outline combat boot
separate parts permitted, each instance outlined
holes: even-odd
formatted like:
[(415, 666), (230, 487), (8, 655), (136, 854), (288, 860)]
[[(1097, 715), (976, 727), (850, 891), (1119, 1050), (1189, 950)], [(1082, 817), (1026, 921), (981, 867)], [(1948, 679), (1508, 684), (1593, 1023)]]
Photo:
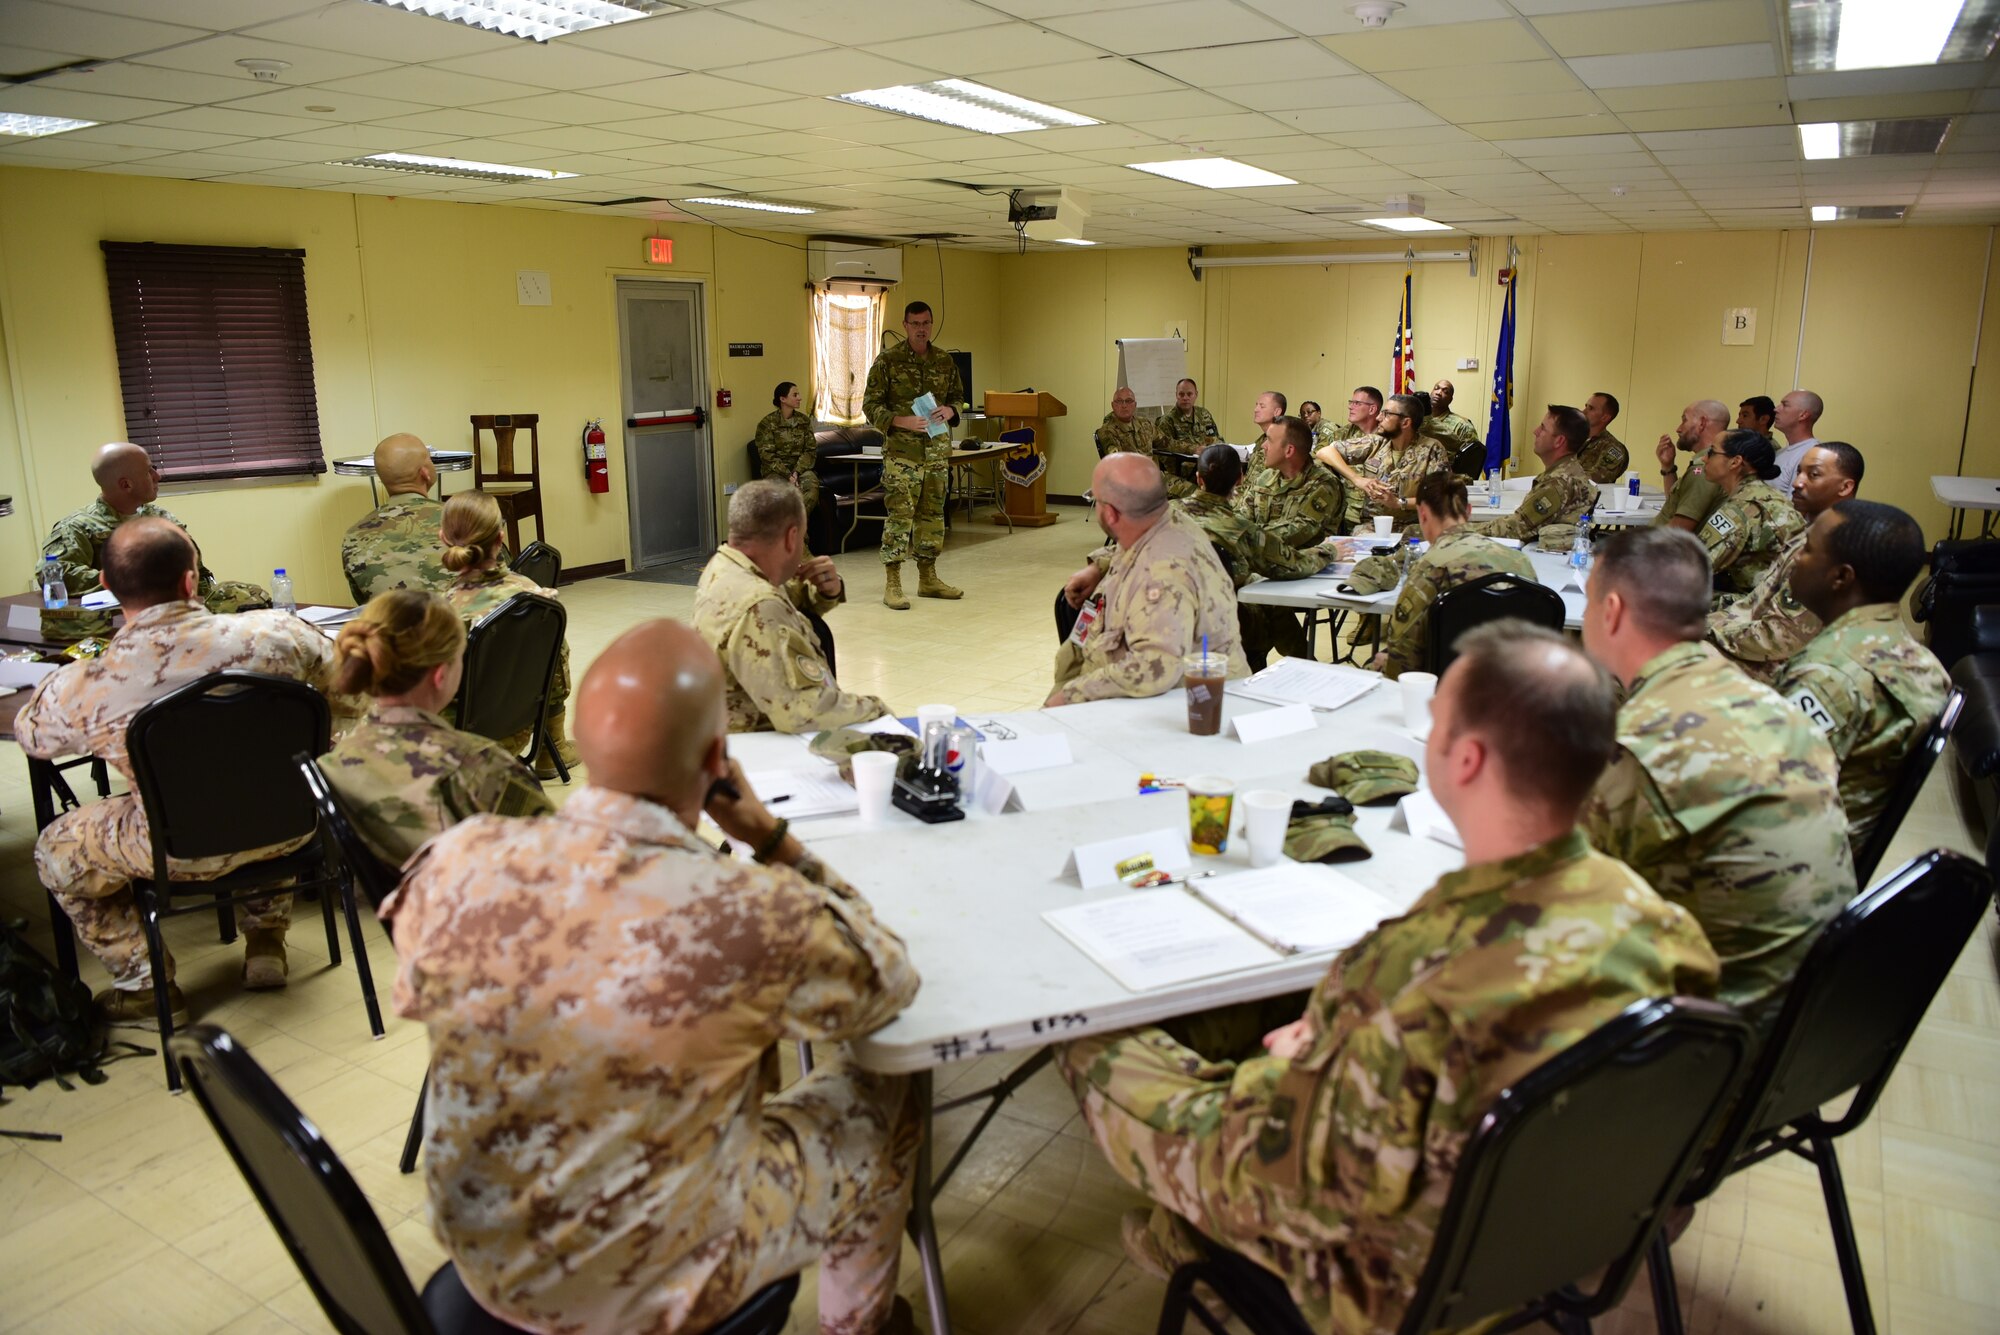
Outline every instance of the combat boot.
[(554, 779), (560, 775), (554, 760), (550, 755), (550, 745), (554, 747), (555, 757), (560, 758), (564, 768), (574, 768), (580, 763), (574, 744), (566, 736), (566, 709), (554, 711), (546, 721), (546, 734), (550, 741), (537, 751), (533, 772), (538, 779)]
[(900, 575), (901, 562), (885, 563), (885, 590), (883, 601), (886, 606), (894, 610), (908, 610), (911, 605), (902, 590)]
[(918, 560), (919, 576), (918, 596), (954, 600), (963, 597), (963, 591), (942, 581), (937, 575), (935, 559), (923, 559)]
[[(106, 989), (92, 998), (97, 1014), (107, 1027), (158, 1030), (157, 1011), (153, 992), (149, 986), (138, 990)], [(177, 1029), (188, 1025), (189, 1013), (185, 998), (178, 986), (170, 983), (167, 989), (170, 1016), (173, 1024)]]
[(284, 932), (253, 928), (245, 931), (245, 959), (243, 971), (244, 986), (250, 990), (268, 990), (286, 987), (288, 968)]

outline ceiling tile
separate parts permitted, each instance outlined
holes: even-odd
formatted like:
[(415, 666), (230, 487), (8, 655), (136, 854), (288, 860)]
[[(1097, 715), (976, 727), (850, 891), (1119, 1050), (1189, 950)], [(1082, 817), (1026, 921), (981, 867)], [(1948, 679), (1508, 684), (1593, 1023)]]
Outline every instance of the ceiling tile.
[(650, 62), (558, 42), (519, 42), (508, 48), (431, 62), (429, 68), (500, 81), (519, 88), (568, 89), (629, 82), (681, 71), (667, 62)]
[(1533, 24), (1560, 56), (1575, 57), (1662, 51), (1689, 47), (1776, 42), (1777, 34), (1768, 5), (1741, 0), (1684, 0), (1680, 3), (1638, 5), (1540, 17)]
[[(93, 12), (70, 5), (30, 0), (7, 0), (4, 11), (5, 37), (10, 44), (49, 51), (73, 51), (84, 57), (119, 58), (209, 36), (205, 29)], [(154, 6), (155, 13), (172, 7)]]
[(858, 6), (846, 0), (744, 0), (730, 6), (730, 13), (776, 28), (853, 46), (917, 36), (954, 33), (991, 24), (995, 17), (989, 9), (970, 0), (872, 0)]
[[(365, 96), (354, 93), (334, 93), (322, 88), (288, 88), (247, 96), (221, 105), (234, 110), (275, 113), (337, 123), (365, 122), (419, 114), (434, 109), (417, 103)], [(312, 107), (331, 107), (332, 111), (312, 111)]]
[[(1264, 138), (1293, 134), (1296, 127), (1280, 124), (1260, 114), (1246, 112), (1229, 115), (1176, 117), (1165, 119), (1133, 121), (1130, 126), (1145, 135), (1177, 143), (1199, 143), (1211, 140)], [(1063, 133), (1062, 130), (1029, 133)]]
[(147, 98), (187, 105), (209, 104), (249, 96), (273, 86), (256, 81), (246, 70), (232, 70), (230, 77), (121, 62), (111, 62), (86, 70), (59, 73), (38, 81), (37, 86), (82, 93), (94, 93)]
[(1444, 99), (1459, 101), (1479, 97), (1547, 96), (1577, 89), (1577, 82), (1559, 61), (1542, 60), (1491, 64), (1467, 64), (1444, 72), (1425, 70), (1387, 72), (1379, 76), (1384, 83), (1425, 104)]
[(1066, 109), (1100, 120), (1133, 122), (1143, 119), (1229, 115), (1242, 110), (1236, 104), (1221, 97), (1189, 89), (1178, 91), (1086, 99), (1071, 102)]
[(1216, 87), (1215, 93), (1245, 107), (1268, 112), (1333, 107), (1348, 107), (1402, 103), (1406, 100), (1401, 93), (1371, 76), (1354, 75), (1311, 80), (1275, 80), (1267, 83)]
[(134, 148), (147, 148), (156, 153), (178, 150), (193, 150), (211, 148), (238, 141), (236, 137), (192, 130), (133, 124), (105, 124), (66, 133), (58, 139)]
[(869, 52), (883, 58), (931, 69), (939, 73), (975, 77), (983, 73), (1034, 67), (1095, 58), (1100, 53), (1092, 46), (1025, 24), (1007, 24), (954, 34), (949, 41), (940, 42), (930, 35), (868, 45)]
[(719, 111), (789, 100), (788, 92), (744, 82), (735, 82), (705, 73), (688, 73), (596, 88), (591, 92), (604, 98), (665, 110), (682, 111)]
[(1550, 52), (1527, 24), (1510, 18), (1434, 28), (1399, 26), (1322, 39), (1328, 48), (1360, 69), (1372, 72), (1453, 69), (1464, 65), (1547, 60)]
[(1570, 58), (1568, 66), (1589, 88), (1611, 88), (1668, 85), (1702, 81), (1761, 78), (1778, 73), (1777, 49), (1769, 42), (1611, 55)]
[(1134, 61), (1107, 57), (1095, 60), (1069, 63), (1030, 70), (1007, 71), (982, 80), (990, 85), (1018, 95), (1065, 106), (1073, 100), (1164, 91), (1184, 91), (1184, 85)]
[[(833, 50), (827, 52), (748, 64), (725, 71), (730, 80), (768, 90), (780, 90), (784, 93), (828, 95), (923, 81), (933, 78), (934, 71), (853, 50)], [(759, 100), (779, 100), (778, 96), (768, 96)]]
[(1479, 137), (1495, 140), (1515, 138), (1558, 137), (1567, 136), (1586, 137), (1622, 128), (1631, 128), (1618, 118), (1587, 115), (1581, 115), (1540, 117), (1474, 123), (1466, 126), (1467, 130)]
[(383, 125), (355, 125), (351, 126), (334, 126), (287, 136), (290, 140), (320, 145), (331, 156), (347, 156), (404, 149), (412, 140), (415, 131)]
[(445, 136), (497, 136), (552, 127), (552, 120), (504, 115), (485, 108), (475, 111), (456, 109), (433, 110), (390, 119), (380, 124), (387, 129)]
[(538, 90), (505, 80), (481, 78), (428, 66), (409, 65), (324, 82), (315, 86), (322, 91), (333, 93), (347, 92), (399, 100), (435, 107), (462, 107), (523, 96)]
[(632, 104), (576, 92), (550, 92), (531, 96), (493, 102), (482, 105), (474, 115), (492, 113), (548, 123), (569, 124), (616, 124), (633, 116)]
[(1765, 104), (1780, 107), (1786, 104), (1785, 80), (1774, 76), (1769, 78), (1687, 83), (1634, 88), (1604, 89), (1599, 94), (1600, 100), (1613, 111), (1678, 109), (1729, 105)]
[(1278, 111), (1267, 113), (1275, 120), (1342, 143), (1362, 143), (1363, 139), (1355, 137), (1421, 128), (1433, 130), (1450, 129), (1436, 114), (1415, 103), (1402, 102), (1382, 105), (1318, 109), (1294, 112)]
[(1443, 82), (1419, 99), (1444, 120), (1463, 127), (1505, 120), (1556, 118), (1574, 118), (1580, 121), (1595, 114), (1600, 117), (1596, 123), (1577, 126), (1571, 133), (1596, 134), (1621, 128), (1613, 118), (1605, 118), (1594, 95), (1585, 90), (1519, 93), (1481, 97), (1462, 96)]
[[(1347, 5), (1329, 4), (1324, 0), (1243, 0), (1246, 5), (1308, 36), (1344, 35), (1363, 31), (1361, 23), (1352, 16)], [(1410, 5), (1393, 17), (1397, 27), (1455, 24), (1506, 17), (1507, 7), (1498, 0), (1423, 0), (1422, 4)]]
[(680, 143), (726, 139), (762, 133), (764, 127), (728, 118), (690, 113), (671, 115), (651, 115), (635, 107), (633, 117), (613, 124), (617, 130), (655, 142)]
[(1973, 109), (1974, 94), (1969, 90), (1961, 90), (1803, 101), (1794, 101), (1791, 106), (1793, 119), (1800, 123), (1833, 120), (1874, 119), (1953, 115)]
[(1986, 82), (1987, 69), (1977, 62), (1893, 69), (1841, 71), (1789, 76), (1785, 81), (1788, 95), (1794, 100), (1822, 99), (1879, 95), (1921, 93), (1953, 88), (1976, 88)]
[(1768, 125), (1787, 122), (1790, 118), (1782, 111), (1749, 106), (1667, 111), (1621, 113), (1620, 119), (1633, 131), (1655, 131)]
[(1190, 51), (1256, 41), (1284, 39), (1292, 35), (1285, 29), (1226, 0), (1177, 0), (1173, 3), (1147, 5), (1133, 9), (1053, 17), (1043, 22), (1045, 27), (1108, 51), (1133, 55), (1157, 52)]
[(514, 46), (519, 39), (490, 31), (375, 4), (341, 3), (245, 30), (250, 37), (303, 45), (399, 63), (431, 60)]
[(318, 128), (314, 120), (266, 113), (254, 113), (216, 107), (199, 107), (179, 110), (147, 118), (145, 123), (226, 134), (247, 138), (277, 137)]
[(1202, 50), (1154, 53), (1142, 58), (1145, 65), (1197, 87), (1326, 78), (1357, 72), (1317, 42), (1294, 38), (1219, 45)]
[(751, 22), (734, 14), (715, 10), (696, 10), (666, 14), (606, 27), (559, 39), (556, 44), (606, 52), (679, 68), (705, 70), (805, 54), (827, 48), (828, 41)]
[(226, 149), (229, 154), (253, 158), (292, 163), (324, 161), (329, 155), (325, 145), (286, 139), (241, 140)]
[(244, 75), (235, 62), (241, 59), (260, 58), (284, 60), (289, 66), (279, 83), (291, 87), (388, 68), (392, 62), (264, 39), (254, 35), (229, 34), (145, 54), (138, 62), (143, 64), (233, 77)]
[(177, 104), (150, 99), (126, 98), (94, 93), (83, 93), (47, 88), (40, 83), (13, 87), (0, 87), (0, 110), (104, 122), (119, 122), (179, 110)]
[(170, 17), (176, 22), (206, 29), (225, 31), (283, 18), (322, 7), (327, 0), (174, 0), (170, 6), (163, 6), (160, 0), (66, 0), (76, 8), (146, 19), (159, 17), (164, 7), (170, 11)]

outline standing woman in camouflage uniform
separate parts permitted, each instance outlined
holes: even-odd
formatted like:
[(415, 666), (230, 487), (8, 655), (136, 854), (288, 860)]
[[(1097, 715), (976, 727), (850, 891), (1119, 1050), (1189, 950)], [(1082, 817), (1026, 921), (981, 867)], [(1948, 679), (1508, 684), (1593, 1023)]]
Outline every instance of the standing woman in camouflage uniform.
[[(500, 510), (492, 495), (478, 491), (455, 493), (445, 505), (440, 527), (443, 567), (456, 577), (443, 596), (460, 616), (467, 627), (517, 594), (535, 593), (553, 596), (553, 592), (501, 565), (502, 539)], [(576, 754), (566, 735), (566, 705), (570, 692), (569, 654), (565, 641), (548, 696), (545, 717), (545, 737), (567, 767), (577, 765)], [(536, 778), (556, 777), (554, 761), (545, 748), (533, 757)], [(527, 742), (526, 736), (502, 740), (516, 755)]]
[(817, 448), (810, 418), (801, 413), (802, 394), (797, 384), (787, 381), (777, 385), (772, 398), (774, 410), (759, 421), (755, 433), (755, 442), (764, 478), (790, 482), (801, 492), (809, 523), (819, 504), (820, 486), (815, 469)]
[(459, 689), (466, 638), (465, 624), (443, 599), (422, 590), (398, 589), (377, 597), (339, 631), (332, 688), (341, 694), (373, 696), (366, 718), (317, 763), (355, 814), (360, 835), (379, 858), (398, 867), (428, 839), (478, 812), (515, 816), (547, 815), (554, 808), (520, 760), (495, 741), (453, 728), (439, 715)]
[(1709, 552), (1716, 591), (1723, 604), (1754, 590), (1762, 576), (1805, 526), (1805, 521), (1788, 496), (1768, 484), (1780, 474), (1770, 440), (1760, 432), (1739, 430), (1730, 432), (1704, 455), (1703, 474), (1722, 491), (1723, 500), (1709, 515), (1697, 534)]

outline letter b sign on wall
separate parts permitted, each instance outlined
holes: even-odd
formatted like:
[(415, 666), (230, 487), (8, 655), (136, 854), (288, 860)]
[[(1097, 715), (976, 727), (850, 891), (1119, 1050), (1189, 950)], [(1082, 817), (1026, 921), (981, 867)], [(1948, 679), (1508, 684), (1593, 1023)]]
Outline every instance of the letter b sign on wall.
[(1725, 310), (1721, 341), (1724, 346), (1751, 345), (1755, 343), (1757, 308), (1730, 308)]

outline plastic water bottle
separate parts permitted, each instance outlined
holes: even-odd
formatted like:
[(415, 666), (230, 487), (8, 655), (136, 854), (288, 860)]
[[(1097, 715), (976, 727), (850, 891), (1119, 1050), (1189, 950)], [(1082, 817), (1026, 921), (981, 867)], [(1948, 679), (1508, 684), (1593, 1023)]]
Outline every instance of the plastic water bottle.
[(272, 591), (273, 608), (290, 613), (296, 613), (296, 602), (292, 582), (284, 568), (278, 568), (273, 572)]
[(39, 580), (44, 610), (56, 610), (65, 608), (69, 599), (65, 579), (57, 557), (53, 555), (45, 555)]
[(1410, 571), (1419, 558), (1419, 537), (1412, 536), (1407, 539), (1403, 550), (1402, 575), (1406, 580)]
[(1592, 555), (1590, 532), (1591, 515), (1587, 513), (1580, 518), (1576, 527), (1576, 533), (1569, 558), (1569, 564), (1580, 572), (1587, 572), (1590, 566)]

